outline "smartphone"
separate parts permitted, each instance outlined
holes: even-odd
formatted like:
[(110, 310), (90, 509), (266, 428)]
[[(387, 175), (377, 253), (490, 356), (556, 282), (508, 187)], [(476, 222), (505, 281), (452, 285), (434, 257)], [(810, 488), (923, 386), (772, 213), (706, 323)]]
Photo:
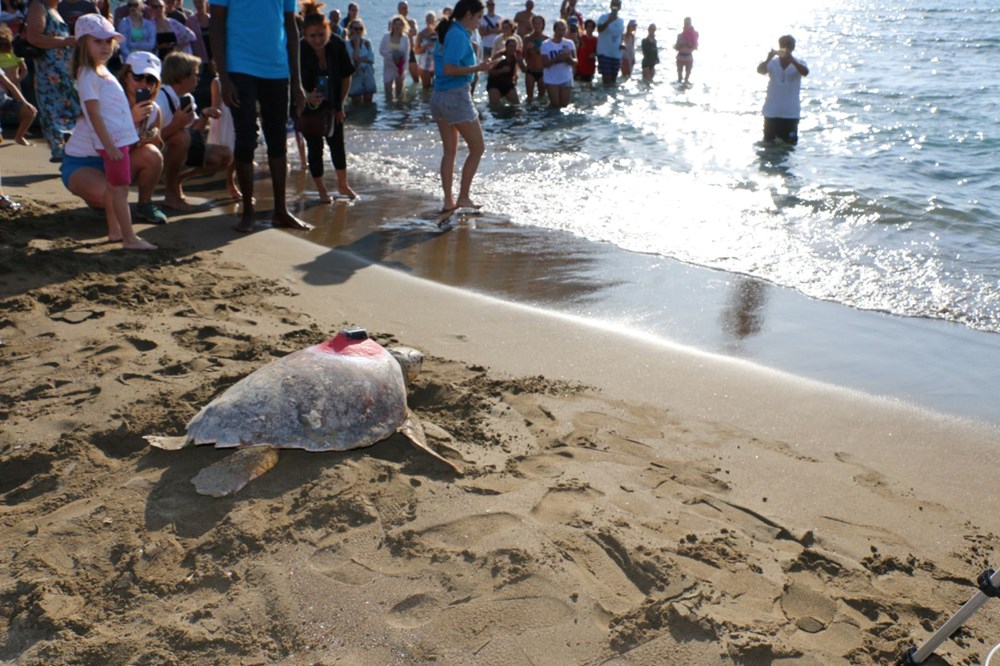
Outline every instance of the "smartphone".
[(139, 89), (135, 91), (135, 102), (139, 103), (147, 101), (151, 99), (152, 91), (149, 89)]
[(189, 110), (192, 106), (194, 101), (193, 96), (189, 94), (186, 94), (180, 97), (180, 109), (185, 110)]
[(320, 92), (320, 93), (326, 97), (328, 89), (328, 76), (324, 75), (318, 75), (316, 82), (316, 91)]

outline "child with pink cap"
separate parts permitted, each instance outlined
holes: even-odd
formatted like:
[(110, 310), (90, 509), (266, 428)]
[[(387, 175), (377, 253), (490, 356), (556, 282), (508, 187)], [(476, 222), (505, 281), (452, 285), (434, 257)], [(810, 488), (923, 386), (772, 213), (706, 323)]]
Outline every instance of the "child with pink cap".
[(128, 193), (131, 182), (130, 146), (139, 141), (127, 96), (118, 80), (111, 74), (106, 65), (120, 43), (124, 41), (124, 36), (116, 32), (112, 23), (99, 14), (88, 14), (78, 18), (75, 27), (76, 42), (70, 71), (76, 79), (83, 114), (66, 146), (66, 156), (62, 168), (64, 182), (68, 183), (75, 169), (96, 165), (85, 162), (94, 150), (100, 158), (107, 184), (104, 202), (110, 240), (121, 241), (124, 248), (150, 250), (157, 247), (138, 237), (133, 230), (128, 202)]

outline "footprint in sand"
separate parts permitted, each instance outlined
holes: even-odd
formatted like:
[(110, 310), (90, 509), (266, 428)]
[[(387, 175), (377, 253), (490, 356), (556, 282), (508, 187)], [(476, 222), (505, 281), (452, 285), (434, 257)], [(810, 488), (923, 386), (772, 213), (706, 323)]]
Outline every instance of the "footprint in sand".
[(586, 483), (574, 480), (552, 486), (530, 512), (533, 517), (543, 523), (565, 523), (571, 520), (582, 512), (590, 512), (590, 501), (603, 497), (604, 493), (593, 488)]
[(50, 315), (50, 319), (64, 322), (72, 324), (78, 324), (91, 319), (103, 317), (104, 313), (103, 311), (87, 309), (71, 309), (55, 313)]
[(345, 553), (338, 547), (324, 547), (316, 551), (309, 559), (309, 566), (315, 571), (334, 580), (348, 585), (359, 586), (370, 584), (376, 576), (374, 572), (350, 558), (345, 557)]
[(780, 601), (782, 609), (786, 617), (800, 629), (808, 633), (817, 633), (826, 629), (832, 621), (836, 612), (836, 602), (826, 596), (821, 592), (801, 582), (793, 582), (786, 586)]
[(454, 521), (433, 526), (422, 531), (420, 535), (426, 538), (431, 545), (437, 546), (465, 548), (483, 542), (498, 532), (514, 530), (522, 525), (522, 521), (517, 515), (507, 513), (473, 515)]
[(158, 344), (152, 341), (131, 337), (127, 338), (127, 341), (138, 351), (144, 353), (158, 348)]
[(0, 494), (5, 494), (20, 487), (37, 476), (47, 475), (52, 469), (53, 455), (41, 453), (34, 453), (26, 456), (11, 456), (0, 462)]
[(415, 628), (428, 623), (438, 615), (443, 605), (434, 595), (426, 593), (417, 593), (407, 597), (393, 606), (387, 619), (388, 624), (400, 628)]

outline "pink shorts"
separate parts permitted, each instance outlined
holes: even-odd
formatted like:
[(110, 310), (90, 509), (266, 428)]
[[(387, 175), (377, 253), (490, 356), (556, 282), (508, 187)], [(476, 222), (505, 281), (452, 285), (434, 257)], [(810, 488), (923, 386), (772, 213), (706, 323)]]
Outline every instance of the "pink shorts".
[(117, 149), (122, 153), (122, 158), (117, 161), (112, 161), (105, 150), (101, 149), (97, 151), (103, 161), (105, 174), (108, 185), (113, 186), (129, 186), (131, 183), (131, 173), (130, 150), (129, 146), (124, 146)]

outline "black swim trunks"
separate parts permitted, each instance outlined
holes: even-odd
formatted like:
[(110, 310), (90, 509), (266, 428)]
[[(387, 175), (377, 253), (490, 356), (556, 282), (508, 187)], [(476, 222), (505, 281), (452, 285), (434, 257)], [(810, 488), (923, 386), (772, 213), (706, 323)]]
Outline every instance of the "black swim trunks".
[(509, 74), (505, 77), (489, 78), (486, 87), (487, 91), (494, 89), (498, 91), (501, 97), (505, 97), (512, 89), (513, 91), (515, 87), (511, 80)]
[(764, 118), (763, 138), (764, 142), (771, 143), (778, 137), (787, 143), (794, 145), (797, 144), (798, 138), (797, 130), (800, 119), (778, 118)]

